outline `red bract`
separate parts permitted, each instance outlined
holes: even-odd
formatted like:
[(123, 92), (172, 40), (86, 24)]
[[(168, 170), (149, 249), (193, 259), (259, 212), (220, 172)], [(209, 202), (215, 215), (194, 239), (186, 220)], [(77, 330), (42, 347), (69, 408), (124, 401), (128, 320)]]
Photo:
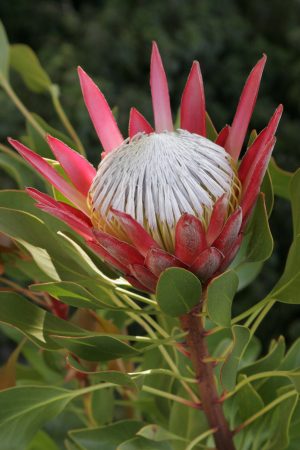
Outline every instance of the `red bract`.
[[(246, 152), (240, 164), (238, 160), (255, 104), (266, 57), (260, 60), (249, 75), (242, 93), (232, 125), (226, 125), (219, 133), (214, 144), (206, 138), (204, 87), (199, 62), (193, 63), (182, 97), (180, 113), (180, 130), (173, 131), (173, 125), (167, 80), (157, 45), (153, 43), (151, 60), (150, 80), (155, 126), (155, 130), (135, 107), (130, 110), (129, 137), (125, 142), (104, 96), (88, 75), (80, 67), (78, 71), (84, 99), (93, 124), (103, 147), (102, 158), (98, 171), (78, 153), (56, 138), (48, 136), (49, 146), (69, 178), (69, 183), (44, 159), (19, 142), (9, 138), (12, 146), (57, 189), (65, 196), (72, 205), (56, 200), (30, 187), (27, 191), (37, 202), (38, 207), (65, 222), (85, 239), (86, 243), (105, 261), (117, 269), (134, 287), (154, 293), (158, 278), (165, 269), (171, 267), (181, 267), (191, 271), (205, 283), (228, 267), (238, 251), (242, 240), (242, 233), (255, 204), (260, 188), (275, 142), (275, 134), (282, 112), (282, 105), (278, 107), (266, 128), (260, 133)], [(153, 171), (142, 157), (141, 151), (147, 156), (158, 153)], [(109, 177), (102, 186), (101, 170), (111, 171), (111, 183), (119, 176), (119, 183), (111, 186)], [(189, 165), (189, 148), (192, 155), (203, 155), (200, 159)], [(130, 146), (130, 153), (137, 163), (129, 164), (126, 152)], [(148, 136), (154, 136), (156, 140), (144, 140)], [(170, 162), (168, 158), (170, 154), (176, 158)], [(179, 137), (178, 148), (173, 147)], [(120, 155), (116, 163), (114, 155)]]

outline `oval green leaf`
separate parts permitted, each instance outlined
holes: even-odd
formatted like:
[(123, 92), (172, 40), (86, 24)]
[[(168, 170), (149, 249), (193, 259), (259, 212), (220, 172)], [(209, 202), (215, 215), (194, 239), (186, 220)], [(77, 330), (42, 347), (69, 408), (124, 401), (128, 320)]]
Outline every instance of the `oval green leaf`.
[(239, 281), (237, 274), (232, 270), (230, 270), (215, 278), (209, 283), (207, 293), (207, 308), (210, 319), (216, 324), (225, 327), (230, 327), (231, 321), (231, 309), (233, 298), (237, 290)]
[(198, 304), (200, 300), (202, 292), (202, 288), (201, 283), (197, 277), (187, 270), (180, 268), (169, 268), (163, 272), (159, 279), (156, 292), (157, 296), (157, 301), (162, 311), (166, 314), (173, 317), (178, 317), (189, 312), (192, 308)]

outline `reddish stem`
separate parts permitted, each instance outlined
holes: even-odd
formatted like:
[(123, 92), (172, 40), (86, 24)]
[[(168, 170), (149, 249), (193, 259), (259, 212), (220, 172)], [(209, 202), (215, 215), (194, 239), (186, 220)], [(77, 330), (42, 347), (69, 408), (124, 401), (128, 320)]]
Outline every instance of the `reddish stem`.
[(203, 362), (210, 357), (205, 340), (205, 332), (202, 321), (203, 319), (199, 316), (200, 306), (196, 309), (181, 317), (181, 322), (183, 330), (187, 332), (186, 340), (190, 351), (190, 356), (195, 372), (201, 399), (201, 405), (209, 423), (210, 427), (216, 429), (214, 437), (217, 450), (235, 450), (233, 439), (233, 434), (230, 430), (228, 424), (224, 415), (222, 405), (217, 390), (212, 362)]

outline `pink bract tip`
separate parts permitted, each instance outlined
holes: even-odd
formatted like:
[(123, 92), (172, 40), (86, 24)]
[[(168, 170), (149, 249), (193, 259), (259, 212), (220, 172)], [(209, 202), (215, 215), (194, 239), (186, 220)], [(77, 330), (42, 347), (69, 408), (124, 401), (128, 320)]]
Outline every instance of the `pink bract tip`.
[(107, 153), (115, 149), (122, 144), (123, 140), (124, 140), (120, 132), (112, 112), (104, 96), (97, 86), (81, 67), (78, 67), (78, 73), (84, 100), (95, 129), (104, 149)]
[(169, 131), (173, 131), (173, 126), (169, 95), (167, 79), (166, 76), (161, 58), (156, 42), (153, 42), (152, 49), (151, 59), (150, 76), (150, 82), (152, 98), (153, 110), (154, 114), (155, 128), (157, 132)]
[(180, 127), (192, 133), (196, 133), (205, 137), (206, 135), (206, 120), (205, 99), (203, 81), (199, 63), (200, 62), (194, 61), (183, 92), (180, 111)]

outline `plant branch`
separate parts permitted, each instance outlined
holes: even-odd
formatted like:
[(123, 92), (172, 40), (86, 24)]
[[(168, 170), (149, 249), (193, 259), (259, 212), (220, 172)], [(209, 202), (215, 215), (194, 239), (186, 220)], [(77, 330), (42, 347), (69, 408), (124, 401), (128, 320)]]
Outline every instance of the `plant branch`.
[(208, 362), (210, 357), (205, 340), (205, 331), (203, 325), (203, 318), (199, 315), (203, 302), (203, 298), (201, 304), (189, 313), (181, 317), (181, 323), (183, 330), (187, 332), (187, 344), (190, 350), (190, 356), (195, 372), (201, 399), (202, 408), (207, 418), (210, 427), (215, 430), (214, 437), (217, 450), (235, 450), (233, 439), (233, 435), (231, 431), (224, 415), (221, 402), (218, 394), (212, 362)]

